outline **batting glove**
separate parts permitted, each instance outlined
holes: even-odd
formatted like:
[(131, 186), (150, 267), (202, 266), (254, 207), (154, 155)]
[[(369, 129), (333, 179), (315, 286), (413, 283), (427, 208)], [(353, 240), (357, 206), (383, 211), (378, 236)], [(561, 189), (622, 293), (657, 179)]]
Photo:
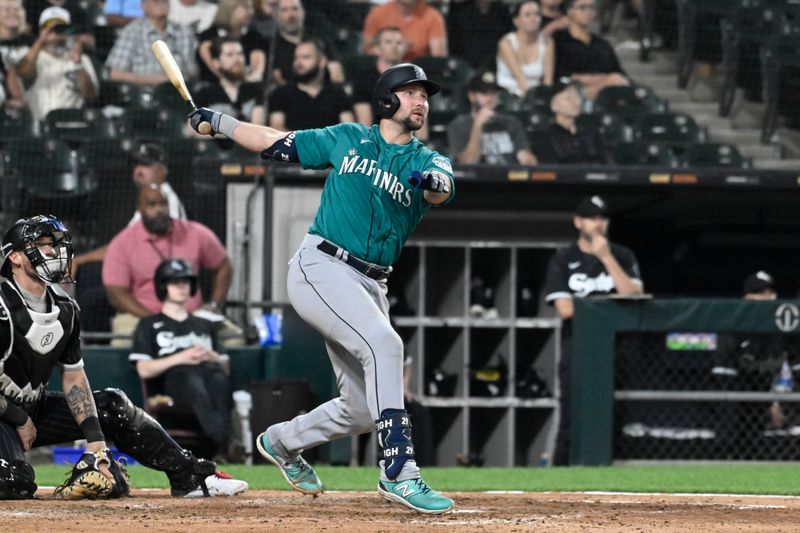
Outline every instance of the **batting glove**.
[(424, 174), (424, 175), (418, 171), (413, 171), (409, 182), (413, 187), (438, 193), (442, 193), (449, 192), (449, 179), (445, 176), (437, 172), (430, 171)]
[(220, 120), (222, 116), (222, 113), (203, 107), (195, 110), (190, 113), (187, 118), (189, 119), (191, 127), (200, 134), (199, 128), (201, 123), (205, 122), (211, 124), (211, 135), (219, 133), (218, 129)]

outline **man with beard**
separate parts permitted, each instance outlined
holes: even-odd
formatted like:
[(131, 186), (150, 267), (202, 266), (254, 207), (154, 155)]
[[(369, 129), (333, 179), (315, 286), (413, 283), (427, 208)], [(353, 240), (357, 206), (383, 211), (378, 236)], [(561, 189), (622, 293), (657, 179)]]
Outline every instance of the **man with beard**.
[(223, 134), (241, 146), (273, 161), (300, 163), (306, 169), (329, 169), (315, 219), (289, 266), (287, 285), (289, 301), (300, 316), (323, 335), (341, 395), (289, 421), (270, 426), (257, 439), (258, 452), (278, 467), (291, 487), (305, 494), (317, 495), (324, 489), (319, 478), (300, 452), (340, 438), (376, 431), (382, 454), (378, 491), (382, 497), (422, 513), (435, 514), (449, 512), (454, 501), (432, 490), (424, 481), (415, 460), (410, 414), (406, 411), (403, 394), (403, 341), (390, 324), (387, 281), (408, 237), (431, 207), (447, 204), (454, 197), (454, 180), (450, 161), (414, 138), (429, 113), (428, 98), (441, 90), (418, 65), (400, 64), (385, 70), (373, 89), (373, 106), (380, 123), (369, 127), (351, 122), (323, 128), (287, 132), (239, 121), (228, 115), (203, 107), (190, 114), (190, 125), (197, 131), (208, 128), (208, 135)]
[(30, 86), (25, 96), (33, 118), (37, 121), (42, 121), (51, 110), (63, 108), (80, 108), (97, 97), (99, 82), (90, 58), (82, 52), (82, 44), (72, 36), (71, 17), (67, 10), (53, 5), (43, 11), (39, 20), (40, 35), (31, 47), (28, 57), (35, 66), (26, 81)]
[(321, 42), (314, 39), (305, 39), (298, 44), (295, 50), (295, 57), (293, 69), (293, 82), (275, 89), (269, 97), (269, 127), (281, 130), (311, 129), (329, 126), (342, 122), (353, 122), (352, 101), (341, 87), (332, 84), (325, 79), (327, 62)]
[(245, 81), (246, 72), (244, 50), (239, 40), (231, 37), (213, 40), (210, 49), (214, 71), (219, 74), (216, 83), (205, 84), (195, 95), (195, 101), (199, 106), (210, 107), (221, 109), (240, 120), (245, 120), (258, 124), (265, 124), (265, 109), (262, 103), (263, 99), (263, 84)]
[(297, 45), (306, 38), (315, 37), (321, 42), (324, 53), (328, 60), (326, 67), (331, 81), (338, 83), (344, 82), (344, 72), (343, 67), (336, 54), (336, 49), (330, 36), (325, 31), (326, 23), (318, 18), (315, 23), (312, 13), (306, 13), (301, 0), (278, 0), (276, 19), (277, 31), (274, 37), (274, 45), (271, 65), (273, 70), (272, 75), (274, 80), (279, 84), (284, 84), (291, 81), (293, 72), (294, 53)]
[(562, 321), (562, 346), (559, 364), (559, 376), (561, 388), (559, 428), (554, 459), (554, 465), (567, 465), (569, 460), (571, 352), (571, 322), (574, 312), (574, 298), (584, 298), (596, 295), (606, 295), (614, 293), (625, 296), (635, 296), (643, 293), (643, 285), (636, 256), (629, 248), (608, 241), (609, 214), (606, 202), (598, 195), (581, 199), (574, 214), (573, 223), (579, 234), (577, 242), (570, 246), (560, 250), (550, 258), (544, 287), (545, 301), (555, 307), (556, 313)]
[[(232, 268), (224, 246), (212, 231), (202, 224), (192, 221), (172, 218), (169, 213), (168, 200), (160, 185), (153, 184), (139, 189), (138, 208), (142, 218), (119, 233), (110, 242), (103, 264), (102, 276), (107, 295), (117, 313), (112, 322), (112, 333), (131, 334), (140, 318), (159, 312), (162, 305), (156, 294), (153, 278), (157, 266), (164, 260), (176, 258), (184, 259), (195, 268), (204, 268), (214, 272), (214, 281), (209, 303), (204, 306), (212, 310), (220, 310), (227, 294), (231, 278)], [(186, 304), (189, 311), (197, 310), (202, 304), (199, 293), (192, 296)]]

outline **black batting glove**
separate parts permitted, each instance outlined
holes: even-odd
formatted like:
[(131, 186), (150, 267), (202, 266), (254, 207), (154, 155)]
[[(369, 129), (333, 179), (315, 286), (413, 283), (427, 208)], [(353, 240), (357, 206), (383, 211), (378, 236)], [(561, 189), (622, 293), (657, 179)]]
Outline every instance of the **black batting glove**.
[(191, 127), (197, 132), (203, 134), (207, 133), (199, 130), (200, 125), (205, 122), (211, 125), (211, 135), (215, 135), (219, 132), (218, 129), (219, 123), (222, 113), (203, 107), (191, 112), (187, 117), (189, 119)]
[(446, 193), (450, 191), (449, 184), (449, 179), (445, 176), (437, 172), (430, 171), (425, 173), (424, 175), (418, 171), (413, 171), (412, 175), (409, 179), (409, 182), (413, 187), (438, 193)]

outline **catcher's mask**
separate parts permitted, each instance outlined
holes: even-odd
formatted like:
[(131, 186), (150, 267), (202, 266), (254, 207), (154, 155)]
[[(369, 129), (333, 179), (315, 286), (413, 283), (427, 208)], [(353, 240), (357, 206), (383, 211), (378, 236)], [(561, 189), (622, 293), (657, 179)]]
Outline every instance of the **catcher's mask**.
[(374, 87), (372, 96), (374, 113), (377, 119), (390, 118), (396, 113), (400, 106), (400, 101), (394, 91), (403, 86), (413, 83), (419, 83), (425, 88), (429, 97), (441, 91), (440, 85), (428, 79), (423, 69), (416, 65), (409, 63), (402, 63), (389, 68), (381, 74)]
[[(0, 272), (5, 277), (11, 277), (11, 265), (8, 259), (9, 255), (15, 251), (23, 252), (30, 261), (40, 279), (47, 283), (56, 283), (73, 282), (70, 274), (73, 256), (73, 250), (70, 232), (58, 218), (52, 215), (39, 215), (24, 219), (20, 219), (5, 233), (2, 243), (2, 266)], [(49, 253), (44, 252), (45, 242), (37, 245), (36, 241), (43, 237), (51, 237), (53, 241), (45, 244), (50, 247)]]
[(164, 301), (167, 296), (167, 284), (171, 281), (185, 279), (189, 280), (191, 287), (190, 295), (194, 296), (197, 292), (198, 284), (197, 278), (188, 262), (182, 259), (169, 259), (161, 262), (157, 268), (155, 273), (154, 280), (156, 294), (160, 301)]

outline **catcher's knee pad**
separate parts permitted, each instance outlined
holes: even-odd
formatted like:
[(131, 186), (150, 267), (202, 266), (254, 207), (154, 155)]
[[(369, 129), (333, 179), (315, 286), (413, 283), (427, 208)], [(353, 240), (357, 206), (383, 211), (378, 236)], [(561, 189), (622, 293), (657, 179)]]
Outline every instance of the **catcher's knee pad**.
[(405, 410), (393, 409), (385, 409), (377, 423), (378, 441), (382, 451), (385, 475), (391, 480), (395, 480), (401, 472), (404, 464), (410, 459), (414, 459), (414, 450), (411, 438), (411, 427), (410, 416)]
[(0, 458), (0, 499), (5, 500), (31, 499), (38, 488), (34, 481), (35, 475), (33, 468), (26, 462), (17, 460), (7, 461)]

